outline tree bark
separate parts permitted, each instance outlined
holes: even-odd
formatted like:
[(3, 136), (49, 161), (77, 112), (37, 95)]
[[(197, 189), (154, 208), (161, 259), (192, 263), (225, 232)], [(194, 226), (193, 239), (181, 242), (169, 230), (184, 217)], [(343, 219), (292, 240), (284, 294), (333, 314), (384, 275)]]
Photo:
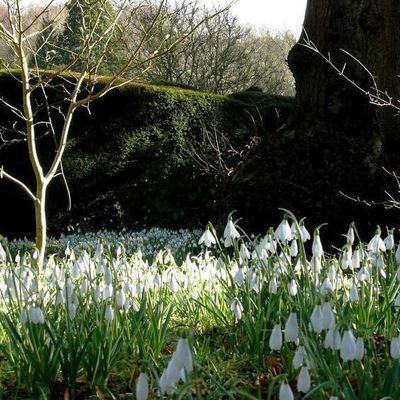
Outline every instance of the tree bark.
[(388, 107), (378, 107), (371, 105), (368, 97), (342, 78), (322, 59), (321, 55), (313, 52), (302, 45), (308, 37), (316, 46), (321, 54), (326, 55), (330, 54), (332, 62), (341, 69), (346, 64), (345, 74), (365, 90), (370, 90), (373, 82), (367, 71), (359, 64), (340, 49), (344, 49), (362, 63), (375, 76), (378, 89), (386, 91), (395, 99), (400, 100), (399, 69), (400, 41), (400, 2), (396, 0), (308, 0), (304, 23), (304, 30), (298, 42), (289, 53), (288, 62), (296, 82), (296, 107), (295, 124), (304, 133), (316, 134), (318, 131), (335, 132), (345, 135), (360, 136), (370, 148), (370, 167), (384, 150), (392, 151), (400, 149), (400, 118), (394, 118), (395, 110)]
[(34, 262), (35, 266), (40, 270), (43, 266), (46, 248), (47, 238), (47, 226), (46, 205), (47, 189), (47, 185), (39, 182), (37, 184), (36, 201), (34, 202), (35, 220), (36, 233), (35, 236), (35, 245), (37, 252), (37, 256)]

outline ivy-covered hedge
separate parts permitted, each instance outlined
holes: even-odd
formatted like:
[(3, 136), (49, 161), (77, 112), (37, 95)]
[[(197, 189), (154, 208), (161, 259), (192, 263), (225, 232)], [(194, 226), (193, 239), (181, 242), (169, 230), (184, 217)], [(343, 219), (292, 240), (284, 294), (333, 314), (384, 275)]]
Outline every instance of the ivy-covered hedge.
[[(148, 226), (183, 227), (198, 226), (210, 220), (216, 220), (229, 194), (223, 193), (218, 180), (200, 172), (190, 156), (190, 149), (192, 144), (203, 140), (203, 130), (224, 132), (233, 144), (238, 144), (257, 134), (265, 139), (290, 113), (292, 108), (292, 99), (272, 97), (258, 92), (246, 92), (230, 96), (222, 96), (167, 86), (155, 86), (138, 83), (123, 87), (90, 105), (90, 115), (86, 109), (79, 110), (75, 116), (68, 147), (63, 164), (72, 199), (72, 208), (70, 212), (66, 212), (67, 200), (65, 186), (60, 178), (51, 186), (49, 202), (50, 230), (57, 234), (68, 226), (94, 229), (103, 227), (112, 228), (126, 226), (130, 228)], [(33, 207), (22, 192), (9, 183), (0, 181), (2, 204), (0, 212), (0, 233), (18, 236), (32, 232), (33, 222)], [(32, 182), (32, 176), (27, 159), (25, 143), (18, 143), (0, 148), (0, 162), (19, 177)], [(0, 94), (17, 103), (20, 98), (18, 83), (6, 73), (0, 76)], [(48, 135), (40, 140), (41, 156), (45, 163), (54, 150), (52, 138)], [(0, 116), (3, 126), (11, 126), (16, 118), (1, 105)]]

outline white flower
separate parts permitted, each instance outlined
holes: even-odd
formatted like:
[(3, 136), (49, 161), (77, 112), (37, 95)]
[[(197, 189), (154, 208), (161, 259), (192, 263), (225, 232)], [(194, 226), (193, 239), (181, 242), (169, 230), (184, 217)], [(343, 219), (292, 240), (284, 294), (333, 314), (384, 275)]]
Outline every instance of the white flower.
[(304, 243), (312, 238), (310, 234), (306, 228), (304, 224), (304, 221), (301, 221), (300, 224), (300, 234), (302, 242)]
[(356, 342), (355, 338), (351, 330), (348, 330), (343, 333), (343, 335), (340, 350), (340, 355), (343, 361), (351, 361), (355, 359), (357, 351)]
[(225, 243), (225, 247), (229, 247), (233, 244), (233, 240), (240, 238), (240, 234), (233, 223), (231, 218), (229, 218), (223, 234), (225, 240), (224, 245)]
[(216, 242), (215, 238), (211, 232), (208, 227), (207, 227), (205, 231), (201, 237), (200, 238), (198, 242), (199, 245), (203, 244), (207, 247), (211, 247), (214, 244), (216, 244)]
[(341, 264), (341, 268), (344, 270), (350, 269), (352, 265), (351, 262), (351, 248), (346, 248), (343, 253), (342, 255)]
[(44, 315), (42, 310), (38, 307), (33, 307), (33, 306), (28, 309), (28, 313), (27, 313), (29, 321), (30, 321), (35, 324), (43, 324), (44, 322)]
[(322, 296), (326, 296), (328, 294), (333, 292), (333, 287), (332, 283), (329, 278), (326, 278), (323, 282), (320, 289), (320, 293)]
[(139, 400), (146, 400), (148, 399), (149, 391), (149, 386), (148, 379), (146, 374), (142, 372), (143, 373), (140, 373), (139, 377), (136, 383), (136, 399)]
[(269, 346), (271, 350), (276, 351), (280, 351), (280, 350), (282, 346), (282, 335), (281, 326), (278, 324), (276, 324), (273, 329), (269, 340)]
[(285, 330), (284, 334), (285, 342), (291, 342), (296, 343), (298, 339), (298, 325), (297, 314), (293, 312), (291, 312), (286, 322), (285, 326)]
[(178, 341), (177, 347), (175, 352), (175, 356), (177, 359), (177, 365), (179, 369), (183, 369), (186, 374), (190, 374), (193, 370), (193, 359), (191, 350), (187, 339), (180, 338)]
[(329, 348), (333, 350), (338, 350), (341, 348), (341, 344), (342, 340), (340, 333), (336, 327), (334, 327), (329, 329), (326, 335), (324, 342), (324, 346), (327, 350)]
[(279, 240), (283, 243), (287, 243), (287, 242), (292, 240), (292, 234), (290, 226), (286, 218), (284, 218), (281, 222), (277, 228), (275, 232), (275, 238)]
[(370, 241), (367, 247), (367, 250), (370, 251), (375, 254), (379, 252), (380, 251), (386, 251), (386, 247), (384, 242), (381, 238), (380, 236), (381, 232), (379, 226), (378, 229), (376, 231), (375, 235)]
[(363, 338), (357, 338), (356, 341), (356, 352), (355, 359), (358, 360), (362, 360), (364, 356), (364, 342)]
[(294, 355), (293, 362), (293, 367), (296, 369), (300, 368), (303, 364), (305, 360), (306, 354), (306, 352), (304, 346), (299, 346), (296, 351)]
[(250, 255), (249, 251), (244, 243), (241, 243), (240, 250), (240, 257), (242, 262), (246, 261), (250, 259)]
[(292, 257), (296, 257), (298, 254), (298, 247), (297, 240), (293, 240), (291, 243), (290, 250), (290, 256)]
[(315, 275), (317, 275), (321, 272), (322, 266), (321, 261), (321, 257), (313, 256), (312, 257), (310, 262), (311, 266), (311, 269)]
[(115, 316), (114, 311), (111, 305), (109, 304), (107, 304), (105, 311), (104, 317), (106, 321), (110, 322), (113, 321)]
[(269, 293), (274, 294), (278, 293), (277, 292), (278, 287), (278, 283), (276, 278), (274, 275), (270, 281), (268, 287), (268, 289)]
[(243, 308), (242, 304), (239, 299), (235, 298), (232, 302), (230, 306), (230, 308), (233, 313), (235, 317), (236, 321), (238, 321), (242, 318)]
[(240, 286), (244, 283), (244, 275), (243, 270), (242, 268), (238, 268), (236, 272), (233, 277), (233, 281), (236, 282), (234, 283)]
[(6, 253), (3, 247), (0, 242), (0, 263), (6, 263), (7, 259)]
[(126, 301), (126, 297), (124, 291), (121, 289), (119, 289), (116, 293), (115, 297), (116, 299), (116, 304), (121, 308), (123, 307)]
[(353, 222), (350, 226), (348, 231), (346, 235), (347, 240), (350, 245), (353, 245), (355, 239), (355, 235), (353, 226)]
[(323, 249), (320, 237), (318, 230), (316, 230), (314, 234), (314, 237), (312, 245), (312, 255), (319, 258), (322, 257), (323, 253)]
[(322, 309), (320, 305), (316, 305), (311, 315), (310, 319), (312, 328), (314, 332), (319, 333), (322, 331), (323, 327), (323, 320)]
[(388, 233), (387, 237), (384, 239), (384, 243), (386, 247), (387, 250), (391, 250), (393, 249), (395, 244), (394, 240), (394, 236), (393, 231), (395, 230), (391, 229), (393, 230), (389, 230)]
[(327, 302), (323, 304), (322, 309), (322, 329), (327, 330), (333, 328), (335, 325), (335, 316), (333, 312), (331, 304)]
[(296, 281), (293, 279), (289, 282), (288, 286), (288, 290), (290, 295), (292, 296), (296, 296), (298, 291), (298, 289)]
[(355, 284), (354, 283), (350, 289), (349, 296), (350, 301), (354, 302), (358, 302), (359, 301), (359, 297), (358, 290)]
[(368, 282), (370, 279), (370, 273), (366, 267), (361, 267), (361, 268), (358, 272), (356, 276), (357, 280), (360, 282), (364, 282), (364, 281)]
[(297, 390), (300, 392), (306, 393), (310, 390), (311, 384), (311, 380), (308, 368), (305, 366), (303, 366), (300, 371), (297, 381)]
[(28, 318), (28, 314), (26, 310), (25, 309), (21, 310), (21, 311), (19, 315), (19, 320), (22, 325), (23, 325), (27, 322)]
[(400, 245), (398, 245), (396, 250), (395, 257), (397, 263), (400, 264)]
[(393, 359), (399, 359), (400, 357), (400, 336), (398, 336), (393, 338), (390, 344), (390, 354)]
[(287, 383), (281, 383), (279, 393), (279, 400), (294, 400), (294, 396), (292, 391), (290, 387)]
[(361, 257), (361, 251), (358, 247), (354, 252), (351, 259), (351, 265), (352, 269), (356, 269), (357, 271), (360, 267)]

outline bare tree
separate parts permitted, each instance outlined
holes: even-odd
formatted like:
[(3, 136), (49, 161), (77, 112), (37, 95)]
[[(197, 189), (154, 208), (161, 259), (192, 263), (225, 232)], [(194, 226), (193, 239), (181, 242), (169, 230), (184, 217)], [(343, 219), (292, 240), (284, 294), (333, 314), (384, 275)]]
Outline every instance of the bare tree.
[[(183, 0), (174, 2), (166, 2), (161, 12), (163, 23), (158, 35), (153, 37), (147, 44), (144, 50), (150, 52), (156, 50), (160, 44), (164, 42), (169, 43), (188, 32), (202, 20), (207, 19), (206, 23), (197, 30), (184, 45), (180, 45), (174, 52), (169, 53), (166, 57), (157, 59), (143, 74), (144, 79), (154, 81), (162, 81), (184, 85), (218, 93), (230, 93), (244, 90), (252, 86), (257, 86), (271, 93), (276, 94), (292, 95), (294, 91), (294, 85), (293, 78), (286, 63), (286, 57), (290, 48), (295, 44), (295, 38), (289, 33), (278, 35), (273, 35), (266, 31), (257, 32), (253, 29), (241, 26), (229, 9), (221, 10), (204, 8), (199, 0)], [(156, 9), (150, 7), (140, 16), (142, 26), (148, 24)], [(217, 13), (216, 17), (211, 19), (206, 17)], [(135, 38), (137, 34), (133, 33), (128, 39)]]
[[(65, 151), (72, 122), (77, 109), (84, 107), (90, 110), (90, 104), (110, 92), (131, 82), (137, 71), (142, 71), (156, 59), (165, 55), (205, 21), (201, 21), (184, 35), (169, 43), (162, 43), (156, 51), (146, 54), (141, 51), (157, 29), (164, 1), (160, 1), (158, 9), (147, 26), (140, 33), (140, 38), (114, 74), (106, 79), (99, 79), (99, 72), (106, 57), (112, 50), (112, 36), (122, 33), (131, 19), (126, 16), (140, 12), (145, 3), (132, 3), (128, 0), (122, 0), (115, 3), (112, 19), (105, 4), (107, 0), (96, 0), (96, 6), (91, 8), (89, 14), (80, 12), (80, 42), (74, 49), (62, 48), (55, 38), (65, 20), (65, 8), (82, 10), (94, 0), (73, 0), (59, 5), (55, 0), (51, 0), (32, 11), (23, 0), (4, 0), (6, 11), (0, 24), (0, 38), (12, 54), (13, 64), (4, 63), (21, 89), (22, 105), (4, 95), (0, 99), (1, 103), (13, 113), (15, 120), (13, 127), (15, 136), (26, 143), (35, 183), (33, 187), (14, 176), (0, 163), (0, 178), (13, 182), (29, 196), (34, 205), (36, 233), (36, 264), (40, 269), (44, 262), (47, 234), (46, 204), (49, 186), (53, 179), (62, 173), (62, 159)], [(55, 65), (53, 70), (43, 70), (39, 68), (38, 57), (43, 46), (48, 46), (49, 57), (58, 52), (70, 51), (69, 62), (59, 68)], [(43, 162), (40, 152), (40, 137), (53, 135), (55, 145), (54, 153), (48, 163)], [(42, 38), (38, 48), (37, 44), (39, 34)], [(19, 67), (17, 72), (9, 67)], [(37, 23), (46, 20), (46, 25)], [(101, 22), (102, 31), (97, 30)]]

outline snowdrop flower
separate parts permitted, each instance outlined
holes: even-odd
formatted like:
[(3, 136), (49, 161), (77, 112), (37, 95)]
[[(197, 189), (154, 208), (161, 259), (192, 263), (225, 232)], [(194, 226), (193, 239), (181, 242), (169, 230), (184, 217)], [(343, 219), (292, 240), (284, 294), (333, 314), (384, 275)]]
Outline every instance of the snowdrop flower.
[(312, 256), (310, 263), (311, 265), (311, 269), (315, 275), (317, 275), (321, 272), (322, 266), (321, 262), (321, 258), (316, 256)]
[(294, 313), (290, 313), (285, 325), (285, 329), (284, 336), (285, 342), (291, 342), (296, 343), (298, 340), (298, 325), (297, 314), (293, 312)]
[(3, 247), (0, 242), (0, 263), (6, 263), (7, 259), (6, 253)]
[(223, 234), (225, 240), (224, 243), (225, 247), (229, 247), (233, 244), (233, 240), (240, 238), (240, 234), (233, 223), (231, 218), (229, 218)]
[(397, 264), (400, 264), (400, 243), (397, 247), (395, 255), (395, 257)]
[(373, 253), (374, 254), (378, 253), (380, 251), (386, 251), (386, 247), (384, 242), (381, 238), (380, 235), (381, 235), (381, 231), (379, 227), (378, 227), (373, 238), (372, 238), (368, 244), (367, 249), (369, 251)]
[(103, 300), (106, 300), (112, 298), (114, 289), (112, 284), (108, 284), (104, 286), (102, 294), (103, 294)]
[(300, 237), (303, 243), (304, 243), (312, 238), (310, 234), (306, 228), (304, 224), (304, 221), (300, 221)]
[(353, 284), (350, 289), (349, 296), (349, 300), (353, 302), (357, 302), (359, 301), (359, 297), (358, 290), (355, 284)]
[(270, 281), (268, 287), (268, 289), (269, 293), (274, 294), (278, 293), (277, 292), (278, 287), (278, 283), (276, 278), (274, 275)]
[(21, 311), (19, 315), (19, 320), (22, 325), (23, 325), (27, 322), (28, 318), (28, 314), (26, 310), (25, 309), (21, 310)]
[(400, 357), (400, 336), (399, 336), (392, 338), (390, 345), (390, 354), (393, 359), (399, 359)]
[(191, 350), (188, 341), (188, 339), (180, 338), (178, 341), (177, 347), (175, 353), (175, 357), (177, 358), (177, 362), (178, 368), (183, 369), (186, 374), (190, 374), (193, 370), (193, 359)]
[(292, 391), (290, 387), (287, 383), (281, 383), (279, 393), (279, 400), (294, 400), (294, 396)]
[(394, 303), (395, 307), (398, 308), (400, 307), (400, 294), (399, 292), (394, 301)]
[(55, 303), (55, 305), (57, 305), (64, 304), (65, 302), (64, 293), (63, 295), (63, 290), (59, 289), (57, 292)]
[(308, 368), (305, 366), (303, 366), (300, 371), (297, 381), (297, 389), (299, 392), (306, 393), (310, 390), (311, 384), (311, 380)]
[(361, 249), (359, 248), (357, 248), (354, 252), (351, 259), (351, 265), (352, 269), (358, 270), (360, 268), (361, 258)]
[(292, 240), (292, 234), (290, 226), (287, 220), (287, 218), (284, 218), (281, 222), (277, 228), (275, 232), (275, 238), (279, 240), (283, 243), (286, 244), (287, 242)]
[(291, 296), (296, 296), (298, 291), (298, 289), (296, 281), (293, 279), (289, 282), (288, 287), (288, 291)]
[(351, 252), (351, 248), (347, 247), (344, 251), (342, 255), (341, 264), (341, 268), (344, 270), (350, 269), (352, 265), (351, 263), (351, 259), (352, 255)]
[(356, 349), (355, 360), (359, 360), (360, 361), (363, 359), (364, 355), (364, 339), (362, 338), (357, 338), (356, 341)]
[(321, 285), (320, 290), (320, 294), (323, 296), (325, 296), (333, 292), (333, 287), (332, 283), (329, 278), (326, 278)]
[(126, 301), (126, 299), (125, 292), (121, 289), (119, 289), (116, 293), (115, 297), (116, 301), (116, 304), (121, 308), (123, 307)]
[(240, 259), (242, 263), (250, 259), (250, 255), (249, 251), (244, 243), (241, 243), (239, 254), (240, 254)]
[(214, 244), (216, 244), (216, 240), (215, 238), (208, 227), (207, 227), (205, 231), (201, 237), (200, 238), (198, 242), (199, 245), (203, 244), (207, 247), (211, 247)]
[(346, 235), (347, 241), (350, 245), (353, 245), (355, 238), (354, 227), (354, 223), (351, 223), (349, 227), (348, 231)]
[(240, 286), (244, 283), (244, 277), (243, 268), (238, 268), (236, 272), (233, 277), (233, 281), (236, 282), (234, 283)]
[(293, 240), (291, 243), (290, 250), (290, 256), (292, 257), (296, 257), (298, 254), (298, 247), (297, 240)]
[(239, 299), (235, 298), (231, 303), (230, 308), (233, 313), (235, 317), (235, 320), (238, 321), (242, 318), (243, 308), (243, 306)]
[(311, 324), (313, 331), (320, 334), (323, 328), (323, 320), (322, 309), (320, 305), (316, 305), (312, 313), (310, 318)]
[(42, 310), (38, 307), (33, 307), (33, 306), (28, 309), (28, 319), (34, 324), (43, 324), (44, 322), (44, 315)]
[(322, 257), (323, 253), (323, 249), (320, 237), (319, 232), (318, 230), (315, 230), (314, 235), (314, 237), (312, 245), (312, 254), (313, 256), (318, 258)]
[(299, 346), (296, 351), (294, 355), (293, 362), (293, 367), (296, 369), (300, 368), (303, 364), (305, 360), (306, 354), (306, 352), (304, 346)]
[(148, 399), (149, 391), (149, 387), (148, 378), (146, 374), (142, 372), (143, 373), (140, 373), (139, 377), (136, 383), (136, 399), (139, 400), (146, 400)]
[(323, 304), (322, 309), (322, 329), (327, 330), (333, 328), (335, 325), (335, 316), (333, 312), (331, 304), (327, 302)]
[(336, 327), (334, 327), (329, 329), (326, 335), (324, 342), (324, 346), (327, 350), (329, 348), (333, 350), (338, 350), (341, 348), (341, 344), (342, 340), (340, 333)]
[(276, 324), (273, 329), (269, 340), (269, 346), (272, 351), (280, 351), (280, 350), (282, 346), (282, 335), (281, 326), (278, 324)]
[(340, 355), (343, 361), (351, 361), (355, 359), (357, 351), (356, 342), (355, 338), (351, 330), (348, 330), (344, 332), (342, 339), (340, 350)]
[(104, 317), (106, 321), (110, 322), (114, 320), (115, 316), (114, 311), (111, 305), (109, 304), (107, 304), (105, 311)]
[(387, 250), (392, 250), (394, 247), (395, 242), (394, 241), (394, 229), (392, 229), (388, 231), (388, 235), (387, 236), (384, 240), (384, 244), (385, 244)]
[(357, 281), (362, 282), (366, 281), (367, 283), (370, 279), (370, 274), (367, 268), (363, 266), (359, 271), (356, 276)]

